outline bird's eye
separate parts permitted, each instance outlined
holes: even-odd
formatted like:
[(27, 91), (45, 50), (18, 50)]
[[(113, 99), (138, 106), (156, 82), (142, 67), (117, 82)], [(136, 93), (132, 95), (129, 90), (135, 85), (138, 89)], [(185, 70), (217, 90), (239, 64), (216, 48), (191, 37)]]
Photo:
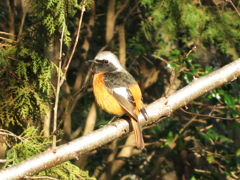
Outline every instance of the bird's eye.
[(103, 64), (104, 63), (106, 64), (110, 61), (106, 60), (102, 59), (103, 60), (96, 59), (96, 62)]

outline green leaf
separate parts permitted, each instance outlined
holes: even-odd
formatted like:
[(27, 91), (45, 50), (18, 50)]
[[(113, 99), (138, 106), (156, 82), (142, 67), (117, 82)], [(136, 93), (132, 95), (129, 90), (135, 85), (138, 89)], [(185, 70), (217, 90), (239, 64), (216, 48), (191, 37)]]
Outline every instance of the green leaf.
[(212, 156), (207, 156), (206, 160), (207, 160), (209, 164), (210, 162), (210, 164), (214, 161), (214, 157)]
[(239, 156), (240, 156), (240, 149), (237, 149), (236, 155)]
[(191, 180), (197, 180), (194, 176), (189, 179)]
[(229, 106), (235, 109), (235, 99), (229, 94), (224, 94), (224, 102)]
[(171, 130), (169, 133), (168, 131), (167, 140), (161, 147), (163, 147), (167, 146), (173, 141), (174, 137), (174, 134)]

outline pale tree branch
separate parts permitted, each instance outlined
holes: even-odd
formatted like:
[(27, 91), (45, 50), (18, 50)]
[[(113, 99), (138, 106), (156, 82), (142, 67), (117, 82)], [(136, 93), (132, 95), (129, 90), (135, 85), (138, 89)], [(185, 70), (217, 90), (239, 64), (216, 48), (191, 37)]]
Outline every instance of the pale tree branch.
[(5, 159), (0, 159), (0, 165), (2, 163), (3, 164), (7, 162), (9, 160)]
[(58, 179), (47, 176), (41, 176), (37, 177), (25, 176), (24, 179), (28, 179), (28, 180), (32, 179), (37, 180), (41, 179), (48, 180), (58, 180)]
[(82, 3), (82, 7), (81, 11), (80, 16), (78, 27), (77, 34), (73, 47), (72, 51), (65, 67), (64, 68), (63, 73), (63, 77), (62, 77), (60, 82), (60, 86), (62, 85), (65, 79), (69, 66), (72, 60), (72, 58), (75, 52), (77, 46), (80, 33), (81, 29), (82, 22), (83, 16), (83, 15), (85, 11), (86, 0), (83, 0)]
[[(126, 119), (120, 119), (88, 134), (72, 141), (57, 147), (53, 150), (49, 149), (44, 152), (26, 160), (16, 165), (10, 167), (6, 169), (0, 171), (1, 180), (12, 179), (10, 180), (20, 179), (27, 175), (30, 176), (61, 163), (73, 159), (77, 159), (78, 156), (91, 151), (110, 142), (114, 140), (122, 137), (127, 134), (133, 129), (129, 125), (127, 117)], [(143, 116), (139, 116), (140, 123), (143, 127), (143, 125), (153, 124), (161, 121), (161, 118), (168, 116), (174, 111), (188, 104), (193, 100), (210, 91), (218, 87), (227, 83), (230, 83), (240, 77), (240, 59), (235, 61), (208, 75), (194, 80), (192, 83), (166, 98), (162, 98), (152, 103), (145, 108), (149, 116), (148, 121), (146, 121)]]
[(71, 62), (77, 46), (82, 23), (83, 15), (85, 11), (86, 0), (83, 0), (82, 3), (82, 7), (79, 20), (77, 32), (76, 38), (74, 43), (72, 51), (66, 65), (63, 70), (63, 75), (61, 78), (61, 72), (60, 72), (62, 68), (62, 44), (64, 32), (65, 24), (65, 22), (63, 22), (63, 27), (62, 34), (60, 42), (60, 52), (58, 69), (57, 82), (56, 94), (54, 106), (53, 111), (54, 111), (53, 118), (53, 138), (52, 147), (55, 148), (56, 146), (56, 135), (57, 123), (57, 119), (59, 96), (60, 88), (63, 84), (64, 80), (65, 80), (68, 69)]
[(240, 13), (237, 8), (232, 1), (233, 0), (226, 0), (226, 1), (231, 3), (231, 4), (234, 8), (238, 15), (239, 17), (240, 15)]
[(57, 134), (56, 136), (57, 122), (57, 116), (58, 108), (59, 96), (61, 84), (60, 86), (61, 75), (62, 61), (62, 51), (63, 41), (65, 26), (65, 22), (63, 22), (62, 32), (60, 42), (59, 60), (58, 65), (57, 80), (57, 84), (55, 96), (55, 101), (53, 111), (53, 135), (52, 148), (55, 148), (56, 146)]
[[(83, 90), (85, 90), (87, 86), (88, 88), (89, 83), (88, 83), (92, 73), (88, 71), (86, 76), (85, 73), (84, 68), (86, 68), (83, 62), (79, 65), (79, 66), (74, 85), (72, 89), (72, 96), (66, 98), (64, 107), (67, 106), (68, 108), (67, 112), (68, 116), (64, 116), (63, 118), (64, 126), (64, 132), (66, 132), (65, 137), (69, 137), (67, 139), (63, 139), (63, 141), (66, 140), (70, 139), (71, 140), (78, 136), (81, 131), (80, 130), (84, 127), (80, 126), (72, 135), (71, 132), (71, 115), (76, 105), (76, 104), (83, 95)], [(86, 60), (90, 45), (89, 39), (93, 38), (92, 37), (92, 30), (94, 26), (95, 20), (95, 10), (96, 12), (95, 2), (93, 1), (90, 5), (90, 14), (89, 21), (87, 27), (87, 33), (85, 37), (83, 42), (82, 49), (84, 49), (84, 51), (81, 55), (81, 57), (85, 60)]]

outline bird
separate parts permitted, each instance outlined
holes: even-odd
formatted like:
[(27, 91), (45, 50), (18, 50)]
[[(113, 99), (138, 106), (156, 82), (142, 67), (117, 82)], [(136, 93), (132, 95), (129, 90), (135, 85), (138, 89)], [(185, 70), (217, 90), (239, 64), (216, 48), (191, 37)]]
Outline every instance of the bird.
[(136, 145), (138, 149), (144, 149), (144, 142), (141, 127), (139, 121), (139, 114), (141, 113), (146, 120), (148, 116), (146, 111), (143, 105), (142, 98), (142, 94), (140, 88), (138, 84), (134, 78), (127, 70), (123, 68), (115, 54), (109, 51), (103, 51), (98, 53), (94, 59), (95, 60), (89, 60), (89, 62), (94, 63), (93, 72), (94, 72), (93, 79), (93, 92), (97, 103), (99, 107), (100, 107), (108, 113), (116, 116), (120, 117), (126, 114), (129, 116), (130, 120), (134, 133), (135, 137)]

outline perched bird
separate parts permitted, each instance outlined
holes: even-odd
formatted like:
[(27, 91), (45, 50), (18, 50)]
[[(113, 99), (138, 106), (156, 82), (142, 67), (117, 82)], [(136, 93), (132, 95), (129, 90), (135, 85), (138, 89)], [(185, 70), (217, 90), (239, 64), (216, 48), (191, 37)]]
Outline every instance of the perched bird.
[(131, 74), (122, 67), (116, 55), (109, 51), (105, 51), (98, 53), (94, 60), (89, 60), (89, 62), (95, 63), (94, 69), (93, 86), (93, 90), (97, 104), (104, 110), (109, 113), (119, 117), (126, 114), (130, 117), (135, 137), (136, 142), (136, 146), (140, 149), (144, 149), (144, 143), (142, 134), (141, 127), (138, 120), (138, 116), (141, 112), (145, 119), (147, 119), (147, 115), (146, 111), (143, 106), (142, 99), (142, 94), (138, 84)]

